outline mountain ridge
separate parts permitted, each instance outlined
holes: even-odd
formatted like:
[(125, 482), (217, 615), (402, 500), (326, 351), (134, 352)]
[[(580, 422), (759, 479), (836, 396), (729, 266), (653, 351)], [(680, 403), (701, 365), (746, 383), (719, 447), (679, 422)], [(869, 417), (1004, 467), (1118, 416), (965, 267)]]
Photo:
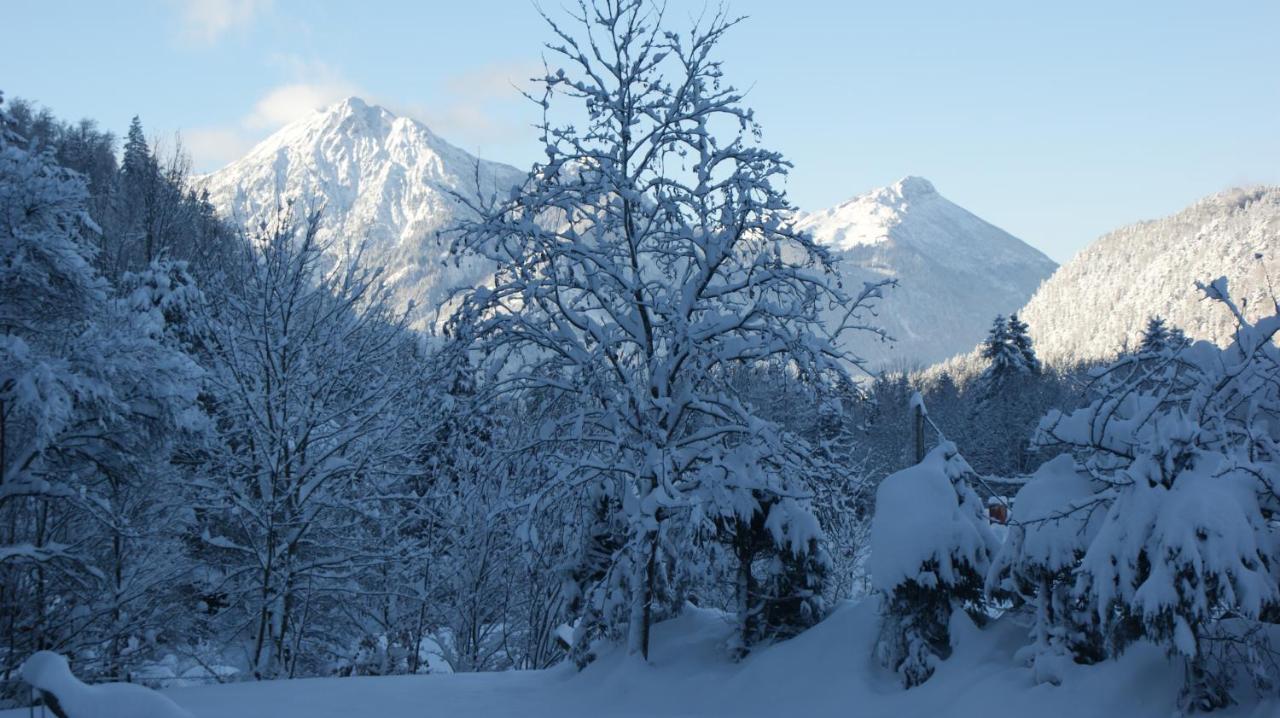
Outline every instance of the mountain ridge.
[[(493, 271), (480, 259), (451, 257), (436, 235), (463, 211), (458, 198), (500, 192), (522, 180), (525, 173), (511, 166), (480, 160), (444, 140), (423, 124), (353, 96), (281, 129), (236, 161), (200, 179), (219, 211), (248, 225), (270, 219), (283, 197), (323, 206), (321, 232), (339, 259), (352, 253), (354, 240), (364, 241), (366, 260), (384, 266), (395, 300), (402, 306), (415, 302), (410, 325), (423, 330), (434, 326), (452, 288), (477, 284)], [(892, 184), (859, 194), (829, 209), (796, 214), (796, 224), (834, 251), (846, 286), (893, 276), (901, 285), (887, 294), (877, 320), (897, 342), (855, 341), (852, 347), (878, 366), (898, 361), (929, 363), (965, 350), (980, 340), (993, 315), (1019, 308), (1056, 265), (1039, 251), (946, 199), (924, 178), (908, 176)]]

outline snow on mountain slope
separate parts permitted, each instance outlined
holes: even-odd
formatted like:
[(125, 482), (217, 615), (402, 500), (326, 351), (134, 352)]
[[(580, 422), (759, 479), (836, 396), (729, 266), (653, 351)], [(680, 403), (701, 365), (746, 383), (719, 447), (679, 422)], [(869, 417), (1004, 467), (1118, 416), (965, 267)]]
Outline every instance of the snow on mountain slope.
[(900, 362), (928, 364), (969, 349), (983, 338), (995, 315), (1017, 310), (1055, 269), (1055, 263), (1039, 251), (946, 199), (925, 179), (908, 176), (893, 185), (861, 194), (835, 207), (801, 216), (798, 226), (838, 252), (847, 288), (859, 287), (861, 282), (896, 276), (901, 285), (887, 294), (878, 321), (897, 342), (890, 344), (863, 341), (853, 344), (863, 355), (882, 365)]
[[(979, 718), (992, 716), (1165, 718), (1176, 714), (1176, 697), (1183, 677), (1180, 662), (1147, 643), (1137, 643), (1116, 660), (1092, 666), (1067, 665), (1060, 686), (1033, 683), (1030, 670), (1014, 661), (1014, 654), (1027, 640), (1027, 629), (1004, 616), (980, 631), (959, 611), (952, 623), (954, 652), (924, 685), (904, 691), (895, 676), (877, 665), (871, 656), (880, 621), (876, 600), (842, 604), (828, 619), (792, 640), (761, 649), (738, 664), (728, 659), (726, 645), (734, 628), (726, 615), (690, 607), (681, 616), (655, 626), (649, 666), (615, 649), (579, 674), (566, 664), (542, 671), (266, 681), (174, 689), (164, 692), (198, 718), (417, 718), (424, 715), (469, 718), (520, 716), (527, 718), (761, 718), (772, 716), (899, 718)], [(1213, 714), (1225, 718), (1276, 716), (1280, 705), (1273, 696), (1260, 702), (1241, 689), (1241, 704)], [(0, 712), (0, 718), (26, 717), (27, 709)]]
[(1149, 316), (1158, 314), (1193, 337), (1223, 343), (1230, 341), (1234, 324), (1228, 312), (1216, 303), (1204, 301), (1194, 282), (1227, 276), (1234, 299), (1247, 302), (1245, 313), (1252, 319), (1269, 312), (1276, 296), (1270, 287), (1280, 281), (1280, 186), (1229, 190), (1204, 199), (1167, 218), (1130, 225), (1101, 237), (1062, 267), (1039, 289), (1020, 315), (1028, 323), (1040, 357), (1050, 361), (1109, 358), (1126, 346), (1136, 346)]
[[(432, 322), (450, 289), (479, 282), (492, 268), (477, 259), (443, 262), (444, 250), (435, 233), (455, 219), (461, 207), (449, 192), (474, 196), (477, 159), (437, 137), (424, 125), (352, 97), (277, 132), (236, 162), (201, 179), (216, 207), (226, 216), (251, 226), (271, 217), (282, 197), (323, 207), (322, 239), (333, 243), (332, 254), (342, 258), (359, 242), (367, 241), (365, 261), (384, 267), (400, 304), (414, 301), (413, 325), (421, 328)], [(1056, 265), (1042, 254), (942, 197), (927, 180), (909, 177), (889, 187), (868, 192), (825, 211), (800, 216), (800, 225), (837, 250), (849, 288), (890, 275), (902, 281), (886, 300), (878, 321), (898, 340), (895, 344), (863, 341), (854, 346), (879, 365), (897, 360), (926, 364), (968, 349), (983, 337), (993, 315), (1019, 308)], [(480, 186), (485, 195), (516, 185), (524, 173), (506, 165), (480, 161)]]
[[(413, 325), (423, 327), (455, 286), (473, 284), (491, 271), (481, 262), (442, 262), (445, 252), (435, 233), (449, 223), (462, 208), (450, 192), (475, 197), (477, 184), (477, 159), (434, 134), (425, 125), (352, 97), (284, 128), (262, 142), (241, 159), (201, 179), (214, 205), (226, 216), (251, 227), (274, 216), (278, 202), (290, 198), (306, 207), (323, 207), (321, 235), (335, 257), (346, 257), (361, 241), (365, 243), (365, 262), (384, 267), (398, 303), (414, 302)], [(510, 166), (480, 160), (478, 167), (479, 191), (485, 195), (504, 191), (522, 179), (524, 173)]]

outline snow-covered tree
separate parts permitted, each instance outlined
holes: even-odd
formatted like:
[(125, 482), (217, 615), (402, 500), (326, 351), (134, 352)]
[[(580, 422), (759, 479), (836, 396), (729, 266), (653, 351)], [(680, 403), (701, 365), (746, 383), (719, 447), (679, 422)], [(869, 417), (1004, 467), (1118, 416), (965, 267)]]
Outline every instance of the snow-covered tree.
[[(1280, 325), (1280, 310), (1255, 322), (1248, 321), (1229, 296), (1225, 278), (1200, 288), (1232, 314), (1237, 325), (1234, 343), (1224, 349), (1203, 341), (1183, 347), (1155, 362), (1139, 357), (1122, 358), (1099, 375), (1098, 399), (1073, 413), (1052, 412), (1041, 422), (1040, 441), (1071, 448), (1082, 457), (1082, 466), (1103, 489), (1076, 501), (1101, 502), (1107, 511), (1081, 560), (1076, 592), (1089, 601), (1115, 652), (1142, 637), (1158, 643), (1186, 662), (1186, 680), (1181, 701), (1186, 709), (1205, 710), (1228, 705), (1235, 666), (1220, 664), (1214, 648), (1233, 624), (1256, 622), (1280, 604), (1280, 585), (1276, 582), (1277, 530), (1272, 516), (1280, 506), (1280, 433), (1280, 352), (1273, 342)], [(1246, 661), (1254, 671), (1261, 670), (1261, 661)]]
[(988, 337), (981, 347), (980, 354), (987, 366), (965, 391), (969, 413), (963, 428), (954, 435), (966, 448), (966, 454), (975, 467), (988, 474), (1009, 475), (1025, 473), (1030, 469), (1029, 441), (1037, 419), (1049, 405), (1045, 399), (1052, 398), (1061, 383), (1057, 377), (1044, 372), (1031, 344), (1027, 326), (1014, 314), (1007, 318), (997, 317)]
[(87, 205), (90, 214), (99, 226), (105, 225), (112, 211), (113, 196), (118, 178), (117, 141), (114, 135), (99, 128), (96, 122), (90, 119), (69, 123), (59, 121), (48, 108), (40, 108), (20, 98), (5, 100), (7, 123), (10, 129), (24, 139), (29, 149), (36, 152), (51, 152), (58, 165), (82, 174), (89, 194)]
[(0, 119), (0, 471), (0, 510), (4, 515), (0, 554), (0, 594), (6, 661), (17, 660), (35, 647), (82, 651), (96, 658), (86, 669), (97, 675), (121, 675), (171, 627), (164, 618), (171, 610), (170, 586), (183, 567), (174, 563), (174, 475), (167, 466), (182, 432), (199, 428), (199, 416), (194, 407), (200, 372), (190, 359), (166, 339), (167, 317), (119, 296), (93, 268), (95, 223), (88, 217), (84, 178), (57, 165), (49, 151), (34, 153)]
[(1148, 320), (1147, 324), (1142, 333), (1142, 339), (1139, 349), (1140, 353), (1149, 353), (1153, 354), (1160, 353), (1169, 347), (1170, 332), (1162, 318), (1158, 316), (1151, 316)]
[(117, 137), (99, 129), (95, 122), (87, 119), (74, 123), (60, 122), (51, 111), (20, 99), (9, 103), (9, 124), (34, 149), (50, 152), (59, 165), (83, 174), (88, 191), (87, 209), (101, 231), (95, 234), (95, 266), (110, 282), (119, 282), (124, 273), (144, 271), (156, 259), (187, 262), (189, 272), (204, 285), (230, 265), (239, 249), (240, 236), (218, 217), (204, 192), (192, 186), (190, 162), (178, 140), (167, 150), (149, 144), (139, 119), (135, 118), (127, 131), (120, 163), (116, 159)]
[(988, 336), (981, 346), (980, 355), (990, 363), (984, 374), (984, 380), (993, 385), (998, 385), (1009, 377), (1040, 373), (1040, 364), (1034, 353), (1027, 325), (1019, 320), (1016, 313), (1006, 318), (1002, 315), (996, 317)]
[(266, 229), (206, 315), (209, 376), (205, 391), (220, 434), (211, 459), (212, 475), (198, 486), (193, 506), (202, 523), (199, 543), (208, 565), (202, 580), (205, 593), (224, 595), (230, 607), (211, 616), (226, 640), (243, 641), (250, 670), (259, 677), (315, 673), (336, 662), (352, 639), (343, 597), (358, 594), (360, 574), (398, 555), (379, 528), (387, 510), (406, 500), (400, 490), (414, 458), (401, 428), (421, 404), (414, 393), (418, 354), (415, 340), (403, 330), (403, 318), (390, 309), (379, 271), (364, 268), (357, 257), (339, 267), (326, 267), (316, 237), (316, 216), (297, 222), (286, 209), (278, 222)]
[[(838, 342), (847, 331), (867, 328), (863, 314), (882, 288), (871, 284), (849, 296), (832, 281), (828, 252), (788, 225), (790, 207), (778, 185), (788, 166), (781, 156), (754, 143), (758, 128), (739, 91), (728, 84), (713, 50), (735, 21), (717, 12), (684, 34), (665, 30), (660, 9), (640, 0), (606, 0), (577, 6), (574, 29), (548, 19), (557, 39), (547, 49), (567, 65), (544, 73), (542, 140), (547, 156), (512, 195), (476, 209), (479, 217), (461, 224), (454, 245), (459, 252), (484, 254), (499, 265), (492, 284), (469, 293), (449, 329), (485, 355), (491, 390), (510, 396), (540, 392), (571, 397), (572, 411), (544, 426), (545, 442), (559, 446), (560, 474), (534, 501), (585, 497), (591, 486), (612, 492), (611, 510), (622, 512), (626, 534), (620, 548), (611, 551), (593, 603), (628, 626), (630, 651), (647, 656), (651, 621), (664, 608), (656, 590), (668, 532), (683, 525), (711, 525), (717, 517), (749, 520), (767, 505), (766, 522), (776, 543), (803, 554), (819, 534), (803, 488), (793, 484), (794, 468), (807, 460), (800, 445), (754, 415), (729, 384), (730, 368), (767, 360), (787, 361), (798, 375), (838, 374), (862, 363)], [(841, 307), (841, 321), (826, 327), (819, 316), (827, 307)], [(563, 121), (564, 101), (581, 112), (582, 126)], [(765, 493), (778, 499), (763, 505), (757, 497)]]
[(1035, 353), (1028, 325), (1019, 319), (1016, 312), (1009, 316), (1007, 324), (1009, 341), (1016, 350), (1021, 358), (1021, 364), (1026, 372), (1035, 375), (1041, 372), (1041, 364)]
[(1010, 340), (1008, 320), (1004, 315), (998, 315), (994, 320), (987, 337), (981, 346), (980, 354), (982, 358), (988, 361), (992, 373), (1003, 375), (1009, 373), (1019, 373), (1021, 366), (1021, 354)]
[(173, 183), (168, 181), (158, 158), (149, 145), (139, 118), (135, 116), (131, 121), (123, 148), (116, 208), (120, 221), (117, 229), (118, 235), (104, 248), (115, 255), (111, 259), (115, 271), (130, 271), (140, 266), (145, 267), (165, 254), (169, 245), (177, 241), (175, 229), (180, 228), (182, 205), (181, 190)]
[(943, 440), (919, 463), (885, 478), (876, 492), (876, 510), (871, 529), (871, 551), (869, 563), (873, 588), (882, 595), (883, 621), (875, 652), (883, 666), (898, 673), (905, 687), (917, 686), (932, 675), (938, 663), (951, 654), (949, 624), (955, 610), (976, 610), (982, 604), (984, 579), (996, 542), (986, 521), (983, 504), (968, 482), (975, 475), (953, 442)]
[(1008, 535), (993, 560), (987, 576), (988, 593), (1009, 592), (1028, 602), (1033, 609), (1032, 642), (1019, 656), (1031, 666), (1037, 682), (1060, 683), (1066, 662), (1093, 663), (1105, 658), (1105, 649), (1091, 604), (1073, 592), (1078, 566), (1098, 530), (1107, 506), (1102, 484), (1076, 465), (1072, 456), (1063, 454), (1043, 464), (1015, 496)]

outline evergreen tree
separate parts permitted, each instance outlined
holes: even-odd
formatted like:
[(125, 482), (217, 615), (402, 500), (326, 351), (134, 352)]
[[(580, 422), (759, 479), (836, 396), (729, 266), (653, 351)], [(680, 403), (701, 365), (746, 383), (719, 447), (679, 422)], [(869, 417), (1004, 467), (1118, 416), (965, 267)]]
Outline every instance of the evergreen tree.
[(134, 116), (126, 136), (120, 172), (120, 184), (119, 209), (123, 223), (121, 228), (123, 236), (119, 237), (113, 270), (122, 272), (149, 264), (157, 255), (157, 241), (152, 220), (158, 206), (161, 181), (159, 167), (147, 142), (139, 117)]
[(984, 508), (969, 482), (974, 473), (951, 441), (944, 441), (928, 453), (923, 462), (886, 477), (877, 490), (877, 511), (872, 523), (870, 567), (874, 586), (883, 598), (884, 618), (875, 652), (883, 666), (898, 673), (907, 689), (920, 684), (932, 675), (939, 661), (948, 657), (951, 652), (949, 626), (953, 613), (961, 609), (980, 616), (983, 600), (983, 579), (997, 542), (986, 523)]
[(1024, 371), (1031, 374), (1036, 375), (1041, 374), (1041, 364), (1034, 351), (1028, 325), (1021, 321), (1015, 312), (1008, 317), (1008, 340), (1019, 353)]
[(139, 117), (135, 115), (132, 119), (126, 135), (121, 166), (121, 173), (127, 182), (134, 183), (149, 182), (152, 176), (156, 171), (156, 166)]
[(958, 434), (964, 439), (968, 456), (982, 472), (1006, 475), (1021, 473), (1027, 469), (1028, 442), (1035, 419), (1042, 410), (1036, 405), (1045, 389), (1051, 386), (1051, 379), (1045, 377), (1032, 347), (1026, 324), (1020, 321), (1015, 314), (1007, 318), (997, 316), (987, 339), (982, 344), (981, 355), (989, 363), (967, 394), (971, 399), (966, 429)]
[(1008, 321), (1004, 315), (997, 315), (988, 334), (981, 347), (980, 356), (989, 362), (987, 376), (1002, 377), (1018, 373), (1022, 364), (1021, 352), (1015, 347), (1011, 341)]
[(1163, 318), (1151, 315), (1142, 334), (1142, 340), (1138, 352), (1145, 354), (1154, 354), (1162, 352), (1171, 347), (1171, 334)]
[(981, 356), (989, 362), (985, 375), (991, 382), (997, 384), (1007, 377), (1030, 374), (1039, 374), (1041, 370), (1040, 363), (1034, 352), (1027, 325), (1019, 320), (1015, 312), (1006, 319), (1002, 314), (996, 317), (987, 338), (983, 343), (980, 352)]

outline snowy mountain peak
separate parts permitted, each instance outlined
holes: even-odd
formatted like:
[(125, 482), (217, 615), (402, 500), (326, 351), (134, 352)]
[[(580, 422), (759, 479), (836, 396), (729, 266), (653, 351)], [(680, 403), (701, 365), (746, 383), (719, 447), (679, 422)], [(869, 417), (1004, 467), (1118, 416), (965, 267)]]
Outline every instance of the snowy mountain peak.
[(1056, 266), (1047, 257), (1006, 232), (986, 222), (942, 196), (929, 180), (915, 176), (907, 176), (892, 184), (860, 194), (830, 209), (800, 216), (798, 227), (810, 232), (818, 242), (840, 250), (891, 242), (910, 245), (975, 269), (991, 262), (999, 263), (1006, 259), (1026, 260), (1050, 271)]
[(360, 98), (351, 96), (325, 109), (316, 111), (323, 119), (325, 125), (340, 129), (343, 123), (352, 123), (346, 128), (355, 131), (379, 131), (389, 128), (392, 123), (399, 118), (381, 106), (368, 104)]
[(340, 111), (355, 112), (363, 112), (372, 109), (383, 110), (380, 106), (374, 105), (370, 105), (360, 97), (352, 95), (347, 97), (331, 106), (327, 111), (330, 112)]
[(410, 154), (441, 154), (467, 159), (473, 166), (475, 159), (443, 140), (425, 125), (410, 118), (398, 116), (385, 108), (353, 96), (311, 114), (281, 129), (254, 147), (245, 157), (228, 167), (211, 174), (210, 178), (241, 173), (228, 171), (240, 165), (259, 163), (282, 152), (293, 153), (302, 150), (332, 155), (347, 150), (363, 150), (365, 154), (394, 143)]
[(864, 354), (882, 361), (903, 360), (928, 363), (970, 348), (981, 339), (995, 314), (1014, 312), (1057, 267), (1052, 260), (1015, 237), (943, 197), (929, 180), (909, 175), (892, 184), (860, 194), (830, 209), (800, 216), (797, 228), (811, 233), (816, 241), (836, 250), (845, 268), (842, 273), (855, 279), (898, 278), (901, 284), (885, 301), (880, 315), (882, 323), (898, 343), (858, 348)]
[(905, 199), (920, 199), (930, 195), (936, 195), (937, 191), (933, 184), (928, 180), (921, 177), (908, 175), (892, 185), (891, 189)]
[(912, 204), (941, 198), (931, 182), (919, 177), (907, 176), (893, 184), (857, 195), (831, 208), (802, 216), (799, 227), (810, 232), (818, 242), (839, 249), (846, 250), (859, 245), (873, 245), (889, 240), (892, 228), (900, 223), (904, 214)]
[(524, 174), (506, 165), (480, 160), (441, 138), (423, 124), (352, 96), (283, 128), (256, 146), (243, 158), (201, 179), (213, 203), (223, 214), (251, 227), (273, 215), (280, 199), (292, 198), (306, 206), (323, 207), (321, 234), (338, 260), (350, 255), (357, 243), (365, 243), (365, 261), (385, 268), (388, 280), (402, 304), (415, 303), (414, 324), (422, 327), (456, 285), (473, 282), (488, 271), (478, 266), (444, 266), (445, 251), (436, 234), (464, 210), (456, 195), (475, 196), (477, 173), (481, 191), (486, 195), (512, 187)]

